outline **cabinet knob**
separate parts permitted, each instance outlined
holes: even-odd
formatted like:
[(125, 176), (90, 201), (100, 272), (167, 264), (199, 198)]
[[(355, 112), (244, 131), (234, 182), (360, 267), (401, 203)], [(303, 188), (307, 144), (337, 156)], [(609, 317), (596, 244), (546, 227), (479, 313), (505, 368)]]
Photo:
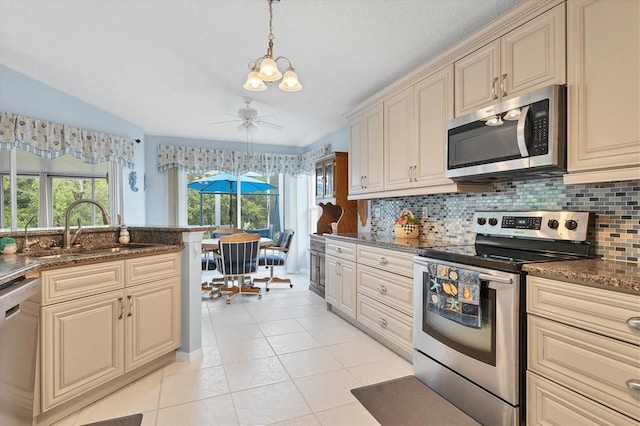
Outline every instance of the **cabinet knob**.
[(335, 250), (337, 253), (341, 253), (342, 251), (343, 250), (339, 247), (336, 247)]
[(499, 78), (500, 77), (495, 77), (492, 82), (491, 93), (494, 100), (498, 100), (498, 96), (496, 90), (496, 83), (498, 82)]
[(386, 287), (382, 285), (379, 285), (378, 287), (378, 291), (381, 293), (386, 293), (387, 291)]
[(385, 327), (388, 325), (387, 321), (383, 318), (378, 318), (378, 320), (377, 321), (380, 326)]
[(640, 330), (640, 317), (630, 317), (626, 322), (628, 326), (635, 329)]
[(388, 262), (385, 257), (380, 257), (378, 260), (378, 262), (382, 265), (384, 265), (388, 263)]
[(131, 317), (133, 314), (133, 299), (131, 295), (128, 295), (127, 298), (129, 302), (129, 311), (127, 315), (129, 317)]

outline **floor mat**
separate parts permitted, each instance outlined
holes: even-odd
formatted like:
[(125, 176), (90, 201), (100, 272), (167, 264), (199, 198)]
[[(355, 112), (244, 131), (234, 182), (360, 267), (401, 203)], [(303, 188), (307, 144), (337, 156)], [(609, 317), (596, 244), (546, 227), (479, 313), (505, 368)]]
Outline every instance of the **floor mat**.
[(407, 376), (400, 378), (354, 389), (350, 391), (382, 426), (434, 425), (479, 425), (475, 421), (436, 393), (413, 376)]
[(97, 422), (84, 425), (82, 426), (140, 426), (143, 418), (143, 414), (137, 414), (111, 419)]

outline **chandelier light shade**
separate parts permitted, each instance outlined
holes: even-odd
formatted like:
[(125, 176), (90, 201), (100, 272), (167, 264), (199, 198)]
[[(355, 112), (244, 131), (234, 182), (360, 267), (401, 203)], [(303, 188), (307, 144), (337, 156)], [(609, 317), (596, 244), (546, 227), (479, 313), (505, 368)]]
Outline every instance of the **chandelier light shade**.
[[(278, 0), (268, 0), (269, 4), (269, 32), (267, 54), (252, 61), (251, 70), (243, 87), (248, 90), (253, 91), (263, 91), (282, 78), (281, 82), (278, 86), (281, 90), (289, 92), (295, 92), (301, 90), (302, 86), (299, 81), (298, 77), (288, 58), (281, 56), (273, 59), (273, 40), (274, 38), (272, 25), (273, 15), (272, 8), (273, 2)], [(287, 61), (288, 66), (283, 76), (276, 63), (281, 60)]]

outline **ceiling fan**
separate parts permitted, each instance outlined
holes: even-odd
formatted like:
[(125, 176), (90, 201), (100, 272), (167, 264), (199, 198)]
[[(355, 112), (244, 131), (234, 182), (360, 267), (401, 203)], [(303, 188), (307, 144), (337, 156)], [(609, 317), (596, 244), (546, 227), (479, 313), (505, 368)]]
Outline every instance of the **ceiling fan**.
[(280, 125), (266, 121), (263, 119), (274, 116), (259, 116), (256, 109), (251, 107), (252, 98), (246, 96), (242, 98), (246, 105), (238, 109), (237, 114), (233, 114), (225, 113), (236, 118), (237, 119), (216, 122), (208, 123), (214, 125), (239, 122), (238, 130), (243, 131), (243, 130), (254, 131), (261, 127), (266, 127), (274, 129), (280, 129), (284, 128)]

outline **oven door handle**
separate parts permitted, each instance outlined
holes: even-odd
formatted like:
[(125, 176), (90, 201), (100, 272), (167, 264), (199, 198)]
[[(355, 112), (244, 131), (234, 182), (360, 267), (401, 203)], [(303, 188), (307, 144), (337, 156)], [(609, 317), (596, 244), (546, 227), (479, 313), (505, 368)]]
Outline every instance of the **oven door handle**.
[(525, 131), (525, 125), (529, 109), (529, 105), (522, 108), (520, 117), (519, 117), (517, 125), (517, 143), (520, 153), (523, 158), (529, 157), (529, 153), (527, 147)]
[(511, 278), (505, 278), (493, 276), (488, 274), (484, 274), (480, 273), (478, 276), (479, 279), (484, 281), (493, 282), (497, 282), (507, 284), (513, 284), (513, 279)]

